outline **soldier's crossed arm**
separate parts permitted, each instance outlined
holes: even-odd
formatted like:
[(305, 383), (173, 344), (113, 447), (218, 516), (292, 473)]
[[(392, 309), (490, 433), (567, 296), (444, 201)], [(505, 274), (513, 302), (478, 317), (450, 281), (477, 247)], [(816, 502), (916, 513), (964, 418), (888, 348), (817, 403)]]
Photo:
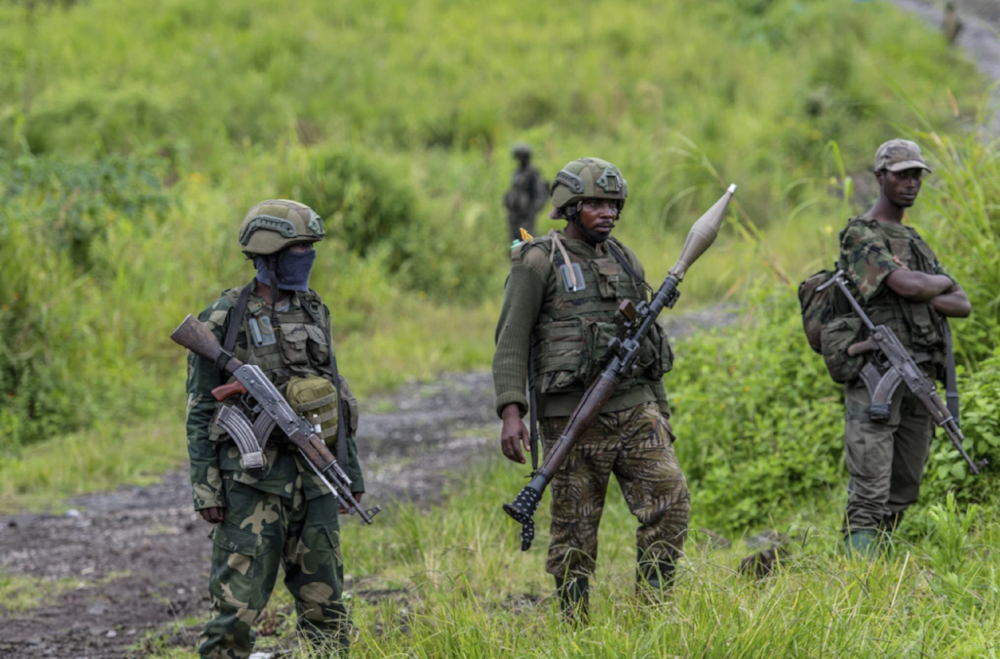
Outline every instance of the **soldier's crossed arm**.
[(844, 231), (841, 241), (841, 255), (846, 275), (853, 282), (864, 301), (869, 301), (878, 293), (886, 278), (893, 272), (900, 269), (898, 262), (887, 248), (881, 238), (871, 228), (860, 222), (852, 222)]

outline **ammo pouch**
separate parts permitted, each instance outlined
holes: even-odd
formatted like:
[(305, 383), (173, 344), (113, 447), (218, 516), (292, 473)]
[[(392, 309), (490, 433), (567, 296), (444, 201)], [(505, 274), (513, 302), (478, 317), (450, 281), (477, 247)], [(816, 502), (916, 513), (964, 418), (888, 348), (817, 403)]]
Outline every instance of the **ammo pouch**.
[(338, 403), (337, 389), (328, 379), (318, 376), (291, 377), (287, 385), (285, 397), (295, 412), (306, 419), (314, 426), (320, 425), (319, 435), (331, 449), (336, 449), (340, 409), (346, 409), (348, 415), (346, 436), (351, 437), (356, 433), (358, 421), (358, 408), (356, 399), (352, 395), (345, 379), (339, 379), (346, 405), (342, 408)]
[(849, 347), (860, 340), (863, 327), (861, 319), (855, 316), (842, 316), (829, 321), (822, 326), (821, 334), (822, 354), (831, 378), (836, 382), (843, 384), (849, 382), (858, 377), (865, 363), (865, 355), (849, 356), (847, 352)]

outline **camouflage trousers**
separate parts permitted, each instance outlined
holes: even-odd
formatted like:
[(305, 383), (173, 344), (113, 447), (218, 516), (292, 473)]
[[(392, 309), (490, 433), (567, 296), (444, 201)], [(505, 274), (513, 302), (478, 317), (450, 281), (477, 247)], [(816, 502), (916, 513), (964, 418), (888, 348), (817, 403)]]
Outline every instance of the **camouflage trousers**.
[(200, 640), (199, 655), (212, 659), (246, 659), (252, 652), (256, 635), (252, 627), (265, 608), (276, 582), (280, 566), (284, 568), (284, 582), (295, 600), (299, 631), (315, 643), (338, 649), (346, 648), (349, 643), (349, 617), (341, 600), (343, 577), (337, 499), (328, 494), (306, 501), (301, 486), (289, 484), (290, 498), (259, 491), (247, 485), (227, 479), (225, 521), (212, 529), (213, 551), (210, 579), (211, 617)]
[(510, 241), (521, 240), (520, 228), (524, 228), (530, 234), (534, 235), (535, 229), (535, 214), (520, 214), (508, 213), (508, 220)]
[(934, 431), (931, 415), (905, 385), (900, 385), (894, 393), (890, 406), (890, 417), (887, 423), (873, 423), (869, 417), (870, 397), (866, 388), (859, 378), (845, 385), (846, 418), (845, 427), (845, 454), (849, 473), (848, 498), (843, 533), (861, 530), (892, 530), (906, 509), (917, 501), (924, 469)]
[[(655, 403), (645, 403), (623, 411), (602, 414), (571, 451), (551, 483), (551, 538), (545, 570), (556, 577), (573, 578), (588, 577), (594, 573), (598, 547), (598, 529), (604, 506), (608, 481), (612, 472), (616, 476), (630, 510), (639, 522), (636, 539), (640, 563), (674, 563), (682, 553), (689, 519), (690, 495), (673, 450), (671, 431)], [(567, 416), (541, 419), (540, 425), (547, 452), (551, 449), (568, 420)]]

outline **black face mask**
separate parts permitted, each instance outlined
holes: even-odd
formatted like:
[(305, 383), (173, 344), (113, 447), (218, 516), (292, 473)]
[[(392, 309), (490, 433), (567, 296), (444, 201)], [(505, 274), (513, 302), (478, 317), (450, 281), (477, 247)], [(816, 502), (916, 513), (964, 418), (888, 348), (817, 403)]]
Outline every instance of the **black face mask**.
[[(307, 292), (309, 288), (309, 279), (313, 263), (316, 257), (315, 249), (307, 252), (293, 252), (285, 249), (276, 259), (278, 268), (277, 277), (277, 287), (281, 290)], [(265, 285), (271, 285), (268, 259), (256, 256), (254, 260), (257, 271), (257, 280)]]
[(570, 221), (574, 223), (581, 232), (592, 242), (599, 244), (604, 242), (610, 237), (610, 233), (596, 232), (585, 227), (577, 214), (577, 216), (570, 220)]

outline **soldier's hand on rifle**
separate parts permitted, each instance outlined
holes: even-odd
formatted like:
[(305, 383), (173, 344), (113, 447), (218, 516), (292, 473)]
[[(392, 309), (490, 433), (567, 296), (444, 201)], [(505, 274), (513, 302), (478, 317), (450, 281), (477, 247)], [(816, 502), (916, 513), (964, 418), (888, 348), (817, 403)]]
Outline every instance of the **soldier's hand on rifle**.
[[(364, 493), (360, 492), (361, 493), (352, 493), (356, 502), (359, 504), (361, 503), (361, 500)], [(349, 510), (342, 505), (339, 505), (339, 512), (342, 514), (349, 514)]]
[(224, 519), (224, 508), (220, 507), (209, 507), (198, 511), (205, 521), (212, 524), (220, 524)]
[(526, 461), (521, 448), (530, 453), (529, 438), (529, 432), (522, 420), (519, 407), (516, 403), (510, 403), (502, 411), (503, 426), (501, 433), (501, 442), (503, 454), (510, 460), (524, 464)]

